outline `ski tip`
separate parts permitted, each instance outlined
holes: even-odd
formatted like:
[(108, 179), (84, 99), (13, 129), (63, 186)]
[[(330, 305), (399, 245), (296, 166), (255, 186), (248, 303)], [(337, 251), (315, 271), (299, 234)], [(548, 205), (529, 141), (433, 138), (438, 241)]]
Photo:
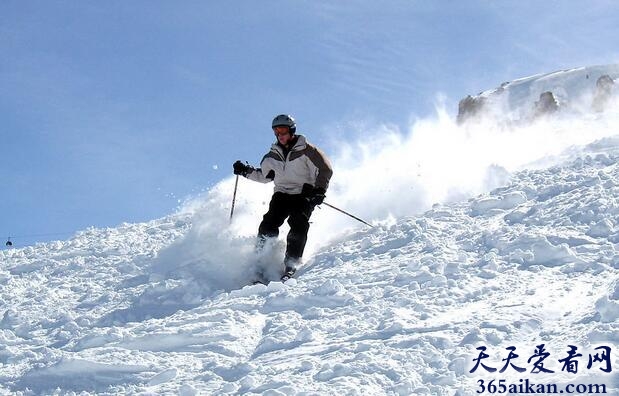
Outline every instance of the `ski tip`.
[(293, 286), (297, 284), (297, 280), (294, 278), (289, 278), (285, 280), (283, 279), (281, 280), (282, 284), (288, 285), (289, 286)]

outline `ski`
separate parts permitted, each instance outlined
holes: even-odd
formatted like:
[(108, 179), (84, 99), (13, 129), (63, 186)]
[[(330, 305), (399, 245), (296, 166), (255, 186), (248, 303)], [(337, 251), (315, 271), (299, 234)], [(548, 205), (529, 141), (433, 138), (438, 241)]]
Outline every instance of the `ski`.
[(292, 268), (288, 268), (284, 273), (281, 278), (281, 281), (284, 283), (293, 277), (296, 271), (296, 269)]

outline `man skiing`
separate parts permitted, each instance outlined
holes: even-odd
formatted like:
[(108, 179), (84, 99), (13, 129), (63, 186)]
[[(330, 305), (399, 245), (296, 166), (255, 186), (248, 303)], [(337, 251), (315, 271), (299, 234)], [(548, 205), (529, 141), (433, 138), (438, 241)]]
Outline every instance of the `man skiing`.
[(276, 238), (279, 234), (279, 228), (287, 218), (290, 230), (287, 236), (287, 244), (284, 262), (285, 270), (281, 280), (286, 280), (293, 276), (300, 262), (305, 247), (309, 225), (309, 219), (314, 208), (323, 202), (333, 172), (328, 159), (322, 151), (308, 142), (304, 136), (296, 134), (296, 122), (292, 116), (283, 114), (275, 117), (272, 122), (272, 128), (277, 140), (262, 160), (258, 169), (237, 160), (233, 165), (234, 174), (243, 176), (251, 180), (263, 183), (274, 182), (274, 193), (271, 199), (268, 210), (259, 226), (257, 247), (262, 248), (268, 238)]

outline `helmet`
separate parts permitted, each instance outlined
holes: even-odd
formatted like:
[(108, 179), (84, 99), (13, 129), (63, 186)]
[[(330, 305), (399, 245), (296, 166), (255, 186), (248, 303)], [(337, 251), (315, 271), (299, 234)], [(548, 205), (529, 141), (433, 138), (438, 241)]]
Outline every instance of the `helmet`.
[(280, 114), (273, 119), (272, 124), (272, 128), (274, 128), (278, 126), (288, 126), (290, 129), (290, 134), (293, 135), (296, 131), (296, 123), (293, 117), (289, 115), (284, 114)]

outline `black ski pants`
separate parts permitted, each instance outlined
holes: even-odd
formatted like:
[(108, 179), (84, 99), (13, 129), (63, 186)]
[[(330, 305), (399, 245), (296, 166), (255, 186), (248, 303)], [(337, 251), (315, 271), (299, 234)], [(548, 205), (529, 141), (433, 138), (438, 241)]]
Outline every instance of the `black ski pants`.
[(259, 246), (263, 245), (266, 238), (278, 237), (280, 229), (287, 217), (290, 230), (287, 236), (287, 243), (286, 254), (287, 258), (298, 259), (302, 257), (306, 242), (309, 228), (309, 219), (314, 208), (303, 195), (299, 194), (292, 195), (279, 192), (275, 192), (270, 202), (268, 212), (264, 215), (258, 231)]

